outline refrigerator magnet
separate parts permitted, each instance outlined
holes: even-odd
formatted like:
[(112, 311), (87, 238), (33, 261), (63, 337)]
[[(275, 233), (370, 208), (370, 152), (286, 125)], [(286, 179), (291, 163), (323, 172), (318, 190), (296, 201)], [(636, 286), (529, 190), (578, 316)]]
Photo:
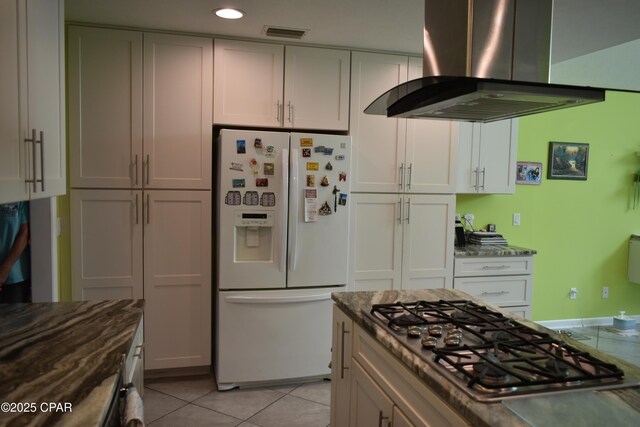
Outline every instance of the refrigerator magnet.
[(303, 147), (313, 147), (313, 138), (301, 138), (300, 141), (300, 146)]
[(325, 147), (321, 145), (319, 146), (314, 147), (314, 151), (317, 153), (324, 153), (324, 151)]
[(309, 187), (315, 187), (315, 175), (306, 175), (306, 186)]
[(330, 215), (332, 214), (332, 210), (327, 201), (326, 200), (319, 210), (319, 214), (323, 216)]
[(346, 182), (347, 175), (345, 171), (339, 173), (339, 181), (344, 181)]
[(345, 158), (345, 156), (343, 155), (336, 155), (335, 158), (337, 160), (344, 160)]
[(319, 170), (319, 166), (317, 162), (307, 162), (306, 167), (307, 171), (308, 170), (318, 171)]
[(245, 154), (246, 152), (246, 141), (244, 140), (237, 140), (236, 143), (237, 153), (240, 154)]
[(267, 145), (265, 148), (265, 152), (266, 156), (271, 157), (275, 156), (276, 152), (276, 150), (274, 146), (272, 145)]
[(254, 148), (257, 150), (262, 150), (263, 148), (262, 140), (260, 138), (256, 138), (254, 141)]
[(318, 210), (317, 203), (317, 193), (316, 189), (304, 189), (304, 222), (313, 222), (317, 221)]
[(263, 171), (264, 175), (274, 175), (274, 163), (264, 163)]
[(230, 205), (240, 205), (241, 203), (241, 193), (238, 191), (229, 191), (226, 196), (225, 199), (225, 204)]
[(275, 206), (276, 202), (275, 195), (275, 193), (271, 192), (266, 192), (262, 194), (260, 199), (260, 203), (262, 206), (271, 207)]
[(258, 165), (258, 163), (256, 159), (254, 158), (252, 158), (249, 163), (251, 167), (257, 167)]
[(232, 179), (232, 187), (235, 188), (244, 188), (245, 186), (245, 179)]
[(323, 151), (324, 154), (327, 155), (332, 155), (334, 149), (330, 147), (325, 147)]
[(241, 163), (231, 162), (231, 164), (230, 169), (232, 170), (239, 171), (243, 171), (243, 164)]
[(244, 201), (243, 199), (244, 204), (250, 206), (254, 206), (258, 205), (259, 198), (258, 193), (257, 191), (247, 191), (244, 196)]
[(302, 156), (303, 158), (307, 158), (311, 157), (311, 148), (302, 148), (301, 153), (302, 151)]
[(347, 200), (347, 194), (343, 193), (340, 193), (339, 198), (338, 204), (342, 206), (346, 206)]
[(331, 163), (329, 162), (328, 162), (325, 167), (326, 170), (333, 170), (333, 167)]
[(256, 178), (256, 187), (268, 187), (268, 178)]
[(323, 186), (329, 186), (329, 180), (327, 176), (324, 176), (321, 181), (320, 185)]

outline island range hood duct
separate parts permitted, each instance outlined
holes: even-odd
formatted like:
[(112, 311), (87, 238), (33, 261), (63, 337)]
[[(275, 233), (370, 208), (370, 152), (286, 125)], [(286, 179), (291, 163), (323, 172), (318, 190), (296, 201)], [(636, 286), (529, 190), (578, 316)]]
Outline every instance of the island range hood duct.
[(489, 122), (604, 101), (605, 89), (554, 84), (549, 83), (553, 0), (425, 0), (423, 78), (410, 81), (387, 91), (365, 109), (365, 113), (400, 118), (420, 118), (443, 119), (477, 122)]

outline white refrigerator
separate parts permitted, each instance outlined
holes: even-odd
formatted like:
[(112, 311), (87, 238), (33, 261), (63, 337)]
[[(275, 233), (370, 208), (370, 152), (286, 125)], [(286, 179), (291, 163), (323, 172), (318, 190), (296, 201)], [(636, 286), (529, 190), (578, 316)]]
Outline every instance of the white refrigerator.
[(220, 391), (238, 386), (292, 381), (304, 378), (330, 376), (332, 292), (344, 291), (347, 283), (351, 139), (347, 136), (318, 134), (251, 131), (222, 129), (218, 140), (217, 265), (216, 377)]

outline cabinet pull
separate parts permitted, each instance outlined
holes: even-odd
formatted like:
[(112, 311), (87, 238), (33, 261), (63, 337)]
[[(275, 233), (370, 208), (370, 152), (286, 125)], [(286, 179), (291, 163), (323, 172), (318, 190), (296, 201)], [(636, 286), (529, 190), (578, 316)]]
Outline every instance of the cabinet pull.
[(146, 217), (146, 224), (148, 225), (150, 222), (150, 196), (147, 192), (146, 199), (146, 205), (145, 209)]
[(484, 192), (485, 190), (485, 184), (486, 168), (483, 167), (482, 172), (482, 185), (481, 187)]
[(135, 217), (136, 219), (135, 222), (137, 226), (139, 223), (139, 215), (138, 198), (138, 194), (136, 194), (135, 197)]
[(344, 321), (342, 322), (341, 323), (341, 375), (341, 379), (344, 379), (344, 371), (348, 369), (349, 369), (349, 367), (345, 367), (344, 363), (345, 359), (345, 334), (351, 333), (345, 329), (345, 325)]
[(138, 184), (138, 156), (136, 153), (134, 161), (134, 181), (136, 187)]
[(402, 202), (400, 199), (398, 202), (398, 216), (397, 221), (398, 219), (398, 224), (402, 224)]
[(386, 422), (387, 427), (391, 427), (391, 425), (390, 418), (383, 415), (383, 411), (381, 410), (380, 410), (379, 415), (379, 422), (378, 427), (382, 427), (383, 423), (383, 421), (387, 421)]
[(281, 104), (279, 100), (277, 100), (276, 105), (276, 119), (279, 124), (281, 123)]
[(476, 190), (477, 191), (479, 191), (479, 167), (477, 167), (474, 172), (475, 174), (475, 182), (473, 186)]
[(502, 295), (510, 293), (509, 291), (504, 291), (505, 290), (501, 291), (497, 291), (491, 292), (486, 291), (481, 293), (481, 295), (485, 296), (490, 295)]
[(41, 191), (44, 192), (45, 190), (45, 178), (44, 161), (45, 163), (44, 154), (44, 132), (40, 130), (40, 139), (39, 141), (35, 141), (35, 144), (40, 144), (40, 171), (41, 179), (36, 181), (41, 183)]
[(287, 103), (288, 109), (288, 122), (293, 124), (293, 120), (294, 118), (293, 116), (294, 112), (294, 108), (290, 101)]
[(403, 162), (399, 168), (399, 189), (402, 189), (404, 182), (404, 164)]
[(409, 190), (411, 189), (412, 175), (412, 163), (410, 163), (408, 169), (408, 185), (407, 185)]
[(145, 175), (145, 184), (148, 185), (149, 183), (149, 176), (150, 158), (148, 153), (146, 156), (145, 162), (143, 166), (144, 171)]
[(406, 203), (407, 205), (407, 216), (406, 218), (407, 224), (410, 224), (410, 206), (411, 208), (410, 201), (410, 197)]
[(31, 138), (25, 138), (24, 141), (31, 144), (32, 150), (31, 148), (32, 160), (32, 169), (33, 179), (25, 179), (25, 182), (28, 183), (33, 184), (33, 193), (37, 192), (37, 181), (35, 177), (36, 165), (35, 149), (36, 137), (36, 130), (32, 128), (31, 134)]
[(484, 270), (501, 270), (511, 268), (507, 265), (505, 265), (493, 266), (486, 265), (481, 268)]
[(136, 346), (135, 351), (132, 357), (136, 358), (134, 357), (142, 358), (142, 353), (144, 345), (145, 344), (141, 344)]

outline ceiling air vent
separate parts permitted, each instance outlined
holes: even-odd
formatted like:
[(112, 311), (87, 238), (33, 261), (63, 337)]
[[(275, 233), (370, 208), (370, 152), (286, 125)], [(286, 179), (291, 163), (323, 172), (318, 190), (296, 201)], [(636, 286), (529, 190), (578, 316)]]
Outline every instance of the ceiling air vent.
[(270, 37), (275, 37), (286, 38), (299, 39), (303, 38), (306, 34), (308, 30), (291, 28), (275, 27), (269, 26), (265, 26), (264, 29), (265, 34)]

